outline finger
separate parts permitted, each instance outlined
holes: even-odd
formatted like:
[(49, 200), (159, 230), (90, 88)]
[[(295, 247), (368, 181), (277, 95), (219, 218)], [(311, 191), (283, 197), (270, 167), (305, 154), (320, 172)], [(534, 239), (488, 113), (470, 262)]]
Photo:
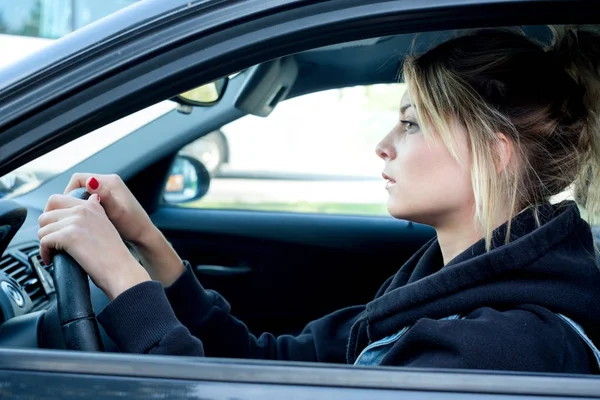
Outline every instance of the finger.
[(88, 202), (89, 201), (97, 203), (100, 203), (100, 198), (99, 194), (95, 193), (88, 198)]
[(50, 233), (43, 237), (40, 241), (40, 254), (45, 265), (49, 265), (52, 263), (53, 255), (56, 251), (60, 251), (65, 250), (64, 244), (65, 242), (65, 233), (63, 228), (54, 232)]
[(50, 197), (46, 205), (44, 212), (52, 211), (52, 210), (69, 208), (84, 204), (85, 200), (78, 199), (70, 196), (64, 195), (55, 194)]
[(94, 175), (90, 173), (76, 173), (72, 175), (72, 176), (64, 192), (66, 194), (76, 189), (87, 187), (87, 181)]
[(66, 218), (72, 215), (72, 211), (69, 209), (59, 209), (45, 212), (38, 218), (39, 227), (40, 228), (50, 224)]
[(88, 204), (90, 209), (92, 210), (96, 210), (100, 212), (106, 216), (106, 212), (104, 208), (102, 206), (100, 202), (100, 196), (97, 194), (92, 194), (88, 199)]
[(83, 173), (75, 173), (72, 177), (64, 192), (66, 194), (73, 190), (80, 188), (86, 188), (87, 192), (91, 194), (95, 193), (105, 199), (110, 199), (110, 188), (119, 184), (120, 178), (116, 175), (107, 175)]
[(38, 230), (38, 239), (41, 240), (46, 236), (53, 233), (58, 231), (66, 227), (71, 225), (73, 222), (73, 217), (72, 215), (68, 217), (49, 224), (43, 227)]

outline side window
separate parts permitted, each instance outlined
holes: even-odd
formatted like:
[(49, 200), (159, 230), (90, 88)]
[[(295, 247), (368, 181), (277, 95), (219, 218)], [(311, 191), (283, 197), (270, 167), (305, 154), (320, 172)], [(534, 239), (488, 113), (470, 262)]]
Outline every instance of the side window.
[[(374, 151), (377, 143), (397, 123), (399, 103), (405, 88), (401, 83), (344, 88), (315, 93), (284, 101), (266, 118), (247, 116), (231, 123), (189, 144), (178, 153), (180, 157), (174, 166), (165, 190), (165, 201), (175, 205), (199, 208), (375, 215), (387, 215), (385, 204), (387, 197), (381, 175), (383, 164)], [(202, 197), (186, 201), (185, 191), (192, 193), (199, 192)], [(200, 161), (205, 167), (205, 171), (197, 172), (190, 166)], [(211, 183), (198, 191), (209, 178)]]

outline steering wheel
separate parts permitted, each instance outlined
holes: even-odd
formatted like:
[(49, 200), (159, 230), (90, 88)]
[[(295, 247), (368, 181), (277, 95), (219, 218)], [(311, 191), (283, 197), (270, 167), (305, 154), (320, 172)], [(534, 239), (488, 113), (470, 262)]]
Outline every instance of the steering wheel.
[[(73, 258), (65, 252), (57, 252), (54, 256), (53, 278), (57, 297), (57, 304), (58, 318), (61, 328), (66, 348), (70, 350), (93, 351), (103, 351), (103, 345), (95, 315), (92, 306), (90, 295), (90, 291), (87, 274)], [(73, 197), (84, 200), (88, 199), (90, 195), (83, 187), (68, 193)]]

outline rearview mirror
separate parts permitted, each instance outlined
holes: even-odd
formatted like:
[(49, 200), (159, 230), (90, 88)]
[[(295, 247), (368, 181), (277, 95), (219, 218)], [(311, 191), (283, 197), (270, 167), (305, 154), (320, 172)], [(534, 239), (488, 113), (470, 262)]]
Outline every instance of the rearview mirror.
[(210, 184), (210, 174), (204, 165), (198, 160), (192, 157), (183, 155), (178, 155), (171, 166), (167, 179), (163, 193), (163, 197), (166, 202), (173, 204), (185, 203), (202, 198), (208, 192)]
[(227, 77), (195, 88), (180, 94), (175, 97), (175, 101), (181, 104), (192, 106), (209, 106), (219, 101), (223, 95), (227, 85), (228, 79)]

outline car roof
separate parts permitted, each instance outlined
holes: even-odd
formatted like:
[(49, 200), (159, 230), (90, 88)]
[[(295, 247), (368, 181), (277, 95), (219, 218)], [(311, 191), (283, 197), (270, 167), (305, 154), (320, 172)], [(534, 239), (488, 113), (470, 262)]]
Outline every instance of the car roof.
[[(464, 30), (437, 31), (405, 34), (357, 41), (324, 47), (299, 53), (294, 56), (300, 67), (299, 77), (288, 97), (293, 97), (323, 89), (379, 83), (391, 83), (400, 81), (399, 70), (404, 58), (410, 54), (422, 52), (453, 37), (468, 32)], [(551, 38), (551, 30), (546, 26), (528, 26), (521, 28), (526, 35), (543, 43), (547, 43)]]

